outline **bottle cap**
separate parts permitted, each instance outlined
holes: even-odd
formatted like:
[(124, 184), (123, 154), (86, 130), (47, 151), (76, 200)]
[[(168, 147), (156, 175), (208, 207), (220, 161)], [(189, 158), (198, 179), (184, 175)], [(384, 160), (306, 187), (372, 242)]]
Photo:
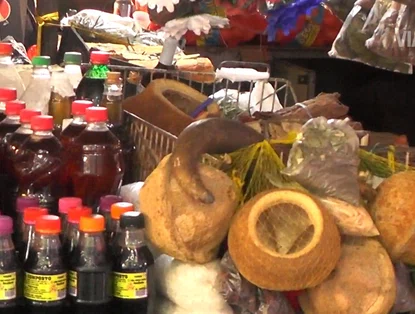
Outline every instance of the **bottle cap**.
[(32, 225), (36, 223), (37, 218), (48, 214), (48, 210), (46, 208), (36, 207), (28, 207), (24, 209), (23, 214), (23, 221), (25, 224), (29, 224)]
[(38, 116), (33, 116), (31, 119), (31, 129), (34, 131), (46, 131), (53, 130), (54, 126), (53, 121), (53, 117), (48, 115), (40, 115)]
[(81, 65), (82, 61), (82, 54), (78, 52), (66, 52), (64, 55), (64, 64), (68, 65), (70, 64), (77, 65)]
[(88, 107), (92, 107), (94, 105), (93, 102), (86, 100), (76, 100), (72, 102), (72, 107), (71, 112), (72, 110), (72, 115), (85, 115), (86, 111), (86, 110)]
[(111, 210), (111, 206), (115, 203), (122, 202), (122, 200), (121, 196), (113, 195), (111, 195), (101, 196), (99, 206), (100, 212), (110, 212)]
[(95, 214), (95, 215), (86, 216), (82, 216), (80, 219), (79, 228), (80, 231), (85, 232), (101, 232), (105, 230), (105, 220), (103, 216)]
[(35, 66), (50, 66), (51, 62), (51, 60), (49, 56), (34, 56), (32, 60), (32, 64)]
[(35, 230), (37, 233), (46, 234), (59, 234), (61, 230), (61, 222), (59, 217), (55, 215), (45, 215), (38, 217), (36, 220), (35, 226)]
[(20, 115), (20, 113), (26, 106), (25, 102), (17, 100), (14, 100), (6, 102), (6, 106), (5, 111), (6, 115)]
[(17, 99), (17, 92), (16, 88), (0, 88), (0, 101), (3, 102), (15, 100)]
[(92, 209), (88, 207), (76, 207), (74, 208), (70, 208), (68, 212), (68, 222), (70, 223), (79, 224), (81, 216), (82, 217), (87, 216), (91, 216), (92, 214)]
[(69, 209), (72, 208), (77, 207), (81, 207), (82, 205), (82, 200), (81, 198), (73, 197), (62, 197), (64, 198), (60, 198), (58, 203), (59, 213), (67, 214)]
[(12, 234), (13, 230), (13, 221), (11, 217), (7, 216), (0, 216), (0, 235), (8, 235)]
[(26, 196), (24, 197), (18, 197), (16, 201), (16, 210), (19, 212), (24, 212), (25, 209), (31, 207), (39, 207), (39, 198), (36, 196)]
[(22, 109), (20, 113), (20, 122), (23, 123), (30, 123), (33, 116), (37, 116), (41, 115), (41, 111), (36, 109)]
[(107, 108), (101, 107), (90, 107), (86, 109), (86, 120), (88, 123), (97, 122), (106, 122), (108, 119), (108, 115)]
[(134, 209), (133, 204), (132, 204), (128, 202), (117, 202), (119, 203), (114, 203), (111, 207), (111, 218), (115, 220), (119, 220), (122, 214), (123, 214), (130, 211), (134, 211)]
[(0, 43), (0, 55), (12, 55), (13, 53), (13, 47), (11, 43)]
[(121, 215), (120, 222), (120, 227), (122, 228), (133, 227), (137, 228), (142, 229), (145, 227), (144, 215), (142, 213), (135, 211), (130, 211), (132, 212), (127, 212)]
[(107, 77), (106, 82), (112, 84), (116, 84), (120, 82), (121, 78), (121, 73), (119, 72), (107, 72)]
[(108, 64), (110, 55), (108, 52), (100, 51), (92, 51), (90, 55), (90, 63), (97, 65), (101, 65)]

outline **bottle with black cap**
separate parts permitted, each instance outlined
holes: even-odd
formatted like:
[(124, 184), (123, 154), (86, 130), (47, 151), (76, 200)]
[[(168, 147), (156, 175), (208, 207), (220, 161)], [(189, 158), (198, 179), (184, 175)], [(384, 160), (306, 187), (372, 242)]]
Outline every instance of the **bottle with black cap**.
[(122, 214), (120, 221), (120, 233), (114, 246), (113, 253), (113, 283), (114, 287), (113, 292), (113, 304), (119, 313), (137, 313), (148, 314), (152, 313), (154, 294), (154, 277), (153, 279), (154, 258), (146, 244), (144, 233), (145, 224), (143, 214), (133, 211)]

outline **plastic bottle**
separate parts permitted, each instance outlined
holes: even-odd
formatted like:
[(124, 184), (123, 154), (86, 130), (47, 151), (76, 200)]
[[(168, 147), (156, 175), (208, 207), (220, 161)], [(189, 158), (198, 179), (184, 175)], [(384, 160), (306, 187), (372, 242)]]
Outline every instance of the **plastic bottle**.
[(39, 201), (38, 197), (34, 196), (26, 196), (22, 197), (18, 197), (16, 201), (16, 218), (14, 226), (15, 226), (15, 232), (14, 230), (15, 240), (16, 246), (18, 246), (22, 243), (23, 239), (24, 229), (24, 211), (26, 208), (39, 207)]
[(49, 103), (51, 95), (51, 74), (49, 69), (50, 63), (50, 57), (46, 56), (35, 56), (32, 61), (33, 67), (32, 76), (30, 82), (21, 98), (21, 100), (25, 102), (27, 108), (32, 109), (38, 109), (44, 114), (48, 114)]
[(81, 69), (82, 57), (81, 53), (77, 52), (66, 52), (64, 55), (64, 71), (67, 75), (73, 87), (73, 89), (75, 92), (79, 84), (82, 79), (82, 71)]
[(18, 196), (31, 195), (38, 196), (42, 207), (48, 208), (52, 214), (57, 213), (57, 203), (62, 191), (62, 187), (60, 183), (60, 178), (62, 166), (62, 146), (58, 139), (52, 134), (53, 126), (53, 117), (41, 115), (32, 117), (31, 122), (31, 126), (33, 133), (22, 145), (19, 151), (16, 153), (14, 167), (18, 181)]
[(59, 215), (61, 220), (62, 232), (63, 235), (66, 231), (67, 225), (67, 217), (69, 209), (82, 206), (82, 201), (80, 198), (74, 197), (64, 197), (59, 199), (58, 206)]
[(19, 294), (19, 285), (21, 273), (20, 268), (12, 238), (13, 226), (12, 218), (7, 216), (0, 216), (0, 313), (7, 313), (6, 308), (16, 307)]
[(0, 84), (0, 121), (1, 121), (6, 118), (5, 110), (6, 104), (6, 102), (16, 100), (17, 98), (17, 93), (16, 88), (11, 88), (3, 87), (2, 88)]
[(100, 105), (107, 108), (108, 112), (108, 124), (116, 126), (120, 126), (123, 121), (123, 111), (122, 107), (123, 93), (123, 84), (120, 72), (108, 72), (106, 80), (104, 86), (104, 90), (102, 100)]
[(15, 99), (21, 97), (25, 90), (25, 86), (12, 60), (13, 49), (12, 44), (8, 43), (0, 43), (0, 86), (3, 87), (17, 88), (17, 96)]
[(115, 195), (107, 195), (101, 197), (98, 209), (98, 214), (104, 216), (105, 220), (105, 237), (108, 244), (108, 240), (109, 241), (111, 233), (111, 223), (112, 225), (111, 216), (111, 206), (116, 203), (122, 202), (122, 200), (121, 196)]
[(124, 163), (121, 149), (120, 142), (112, 132), (108, 128), (106, 124), (107, 118), (107, 109), (100, 107), (91, 107), (86, 109), (86, 119), (88, 123), (86, 128), (74, 141), (69, 154), (69, 161), (71, 169), (70, 179), (74, 188), (74, 196), (82, 198), (84, 205), (91, 207), (95, 210), (99, 204), (100, 197), (109, 194), (117, 194), (121, 186), (124, 172)]
[(69, 209), (68, 214), (68, 221), (67, 228), (64, 234), (62, 244), (63, 242), (63, 246), (64, 256), (68, 262), (72, 253), (78, 242), (79, 238), (79, 226), (80, 218), (84, 216), (92, 216), (92, 209), (88, 207), (77, 207)]
[(113, 283), (114, 287), (113, 292), (113, 306), (121, 313), (126, 314), (141, 313), (143, 314), (152, 313), (152, 309), (154, 297), (154, 258), (146, 244), (144, 233), (145, 224), (143, 215), (138, 212), (126, 212), (121, 216), (120, 223), (120, 231), (114, 250), (115, 254), (113, 257)]
[(65, 265), (63, 259), (61, 243), (59, 237), (61, 226), (59, 217), (52, 215), (46, 215), (37, 218), (35, 225), (35, 236), (33, 244), (30, 248), (28, 258), (24, 264), (25, 277), (24, 282), (24, 296), (26, 304), (30, 311), (38, 313), (59, 312), (62, 308), (65, 302), (67, 287), (67, 274)]
[(109, 72), (108, 64), (109, 64), (109, 52), (93, 51), (90, 56), (90, 61), (91, 67), (85, 74), (78, 86), (76, 93), (76, 99), (91, 100), (97, 107), (101, 102), (101, 101), (104, 90), (105, 79), (107, 78), (107, 72)]
[(109, 245), (112, 249), (113, 248), (116, 241), (117, 234), (119, 233), (120, 229), (120, 219), (122, 215), (123, 214), (127, 212), (134, 211), (134, 205), (128, 202), (118, 202), (120, 203), (116, 203), (111, 206), (111, 232), (109, 241)]
[(99, 313), (108, 312), (108, 304), (111, 300), (112, 290), (111, 272), (112, 268), (111, 261), (106, 246), (104, 235), (105, 221), (103, 216), (99, 215), (93, 215), (88, 217), (84, 216), (80, 218), (80, 235), (78, 243), (73, 252), (70, 259), (69, 286), (70, 286), (69, 293), (73, 302), (77, 308), (82, 309), (89, 306), (94, 306), (92, 313)]
[(29, 255), (30, 248), (34, 242), (35, 230), (35, 226), (36, 220), (40, 217), (48, 214), (47, 208), (35, 207), (29, 207), (24, 209), (23, 216), (23, 233), (22, 242), (18, 245), (17, 249), (19, 254), (19, 259), (23, 264), (28, 259)]
[(122, 17), (132, 17), (132, 13), (134, 12), (134, 6), (131, 0), (115, 0), (113, 14), (118, 15)]
[(6, 104), (6, 118), (0, 122), (0, 207), (6, 215), (12, 215), (15, 217), (14, 213), (11, 209), (12, 205), (12, 200), (11, 196), (12, 190), (10, 179), (8, 173), (6, 153), (6, 141), (7, 143), (6, 134), (8, 138), (8, 136), (15, 131), (20, 127), (20, 120), (19, 115), (21, 110), (24, 109), (25, 105), (24, 103), (16, 100), (12, 101), (8, 101)]
[(71, 105), (75, 97), (75, 93), (72, 85), (63, 69), (53, 70), (51, 76), (51, 82), (52, 88), (49, 105), (48, 114), (54, 117), (55, 130), (60, 134), (62, 128), (63, 120), (71, 118)]

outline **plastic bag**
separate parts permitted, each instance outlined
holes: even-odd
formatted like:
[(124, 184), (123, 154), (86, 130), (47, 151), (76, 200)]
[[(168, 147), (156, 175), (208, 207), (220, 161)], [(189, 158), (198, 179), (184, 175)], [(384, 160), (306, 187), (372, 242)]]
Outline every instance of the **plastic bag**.
[(310, 119), (302, 128), (302, 137), (295, 142), (290, 152), (287, 167), (282, 172), (292, 178), (309, 191), (321, 197), (333, 197), (357, 206), (360, 201), (360, 194), (358, 182), (358, 171), (359, 159), (358, 154), (359, 144), (359, 140), (354, 130), (347, 124), (347, 120), (337, 120), (333, 119), (329, 120), (323, 117)]
[(409, 270), (407, 266), (400, 262), (394, 265), (397, 286), (397, 290), (395, 303), (390, 314), (400, 313), (412, 311), (415, 311), (415, 288), (412, 284)]
[(234, 309), (234, 314), (295, 314), (293, 309), (285, 297), (281, 292), (265, 290), (257, 287), (250, 283), (240, 275), (229, 254), (227, 252), (222, 259), (221, 262), (222, 273), (218, 281), (218, 286), (220, 286), (220, 291), (225, 299)]
[(365, 43), (370, 36), (362, 32), (361, 31), (367, 17), (367, 13), (359, 5), (355, 5), (343, 25), (329, 53), (330, 56), (342, 59), (350, 60), (363, 63), (377, 68), (408, 74), (412, 74), (412, 64), (401, 62), (388, 58), (380, 56), (377, 54), (366, 48)]
[(363, 32), (368, 35), (372, 36), (376, 28), (378, 27), (379, 23), (384, 15), (390, 7), (393, 1), (389, 0), (376, 0), (363, 26), (362, 31)]
[(133, 204), (136, 211), (140, 211), (139, 200), (139, 193), (141, 189), (144, 184), (144, 182), (136, 182), (134, 183), (122, 186), (120, 190), (120, 195), (125, 202), (129, 202)]
[(386, 12), (375, 31), (372, 37), (366, 41), (366, 46), (372, 51), (382, 56), (390, 58), (399, 61), (415, 64), (415, 38), (413, 35), (415, 31), (415, 8), (407, 6), (394, 2), (390, 9)]

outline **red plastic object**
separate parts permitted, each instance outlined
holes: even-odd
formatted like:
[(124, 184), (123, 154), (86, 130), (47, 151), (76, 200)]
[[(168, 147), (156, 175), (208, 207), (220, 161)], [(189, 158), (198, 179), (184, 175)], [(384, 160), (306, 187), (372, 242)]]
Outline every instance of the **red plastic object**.
[(28, 58), (31, 60), (36, 56), (38, 56), (37, 47), (37, 45), (32, 45), (27, 51)]
[(58, 234), (61, 230), (61, 222), (59, 217), (54, 215), (44, 215), (36, 219), (35, 227), (35, 231), (39, 233), (46, 234)]
[(15, 88), (0, 88), (0, 102), (3, 102), (12, 101), (17, 99), (17, 92)]
[(95, 122), (106, 122), (108, 118), (108, 115), (107, 108), (99, 107), (91, 107), (86, 109), (86, 120), (88, 123)]
[(97, 51), (93, 51), (90, 55), (90, 62), (93, 64), (99, 65), (108, 64), (110, 55), (108, 52)]
[(32, 109), (23, 109), (20, 113), (20, 122), (23, 123), (30, 123), (32, 117), (41, 115), (41, 111), (40, 110)]
[(44, 115), (39, 115), (41, 116), (36, 116), (32, 117), (31, 122), (31, 127), (33, 131), (48, 131), (53, 130), (54, 125), (53, 124), (53, 118), (52, 116)]
[(10, 101), (6, 102), (6, 106), (5, 111), (6, 115), (20, 115), (20, 113), (26, 106), (25, 102), (17, 100), (12, 100), (14, 101)]
[(76, 100), (72, 102), (72, 115), (85, 115), (86, 111), (86, 109), (93, 106), (93, 102), (86, 100)]
[(13, 49), (12, 44), (8, 43), (0, 43), (0, 55), (12, 55), (13, 51)]

